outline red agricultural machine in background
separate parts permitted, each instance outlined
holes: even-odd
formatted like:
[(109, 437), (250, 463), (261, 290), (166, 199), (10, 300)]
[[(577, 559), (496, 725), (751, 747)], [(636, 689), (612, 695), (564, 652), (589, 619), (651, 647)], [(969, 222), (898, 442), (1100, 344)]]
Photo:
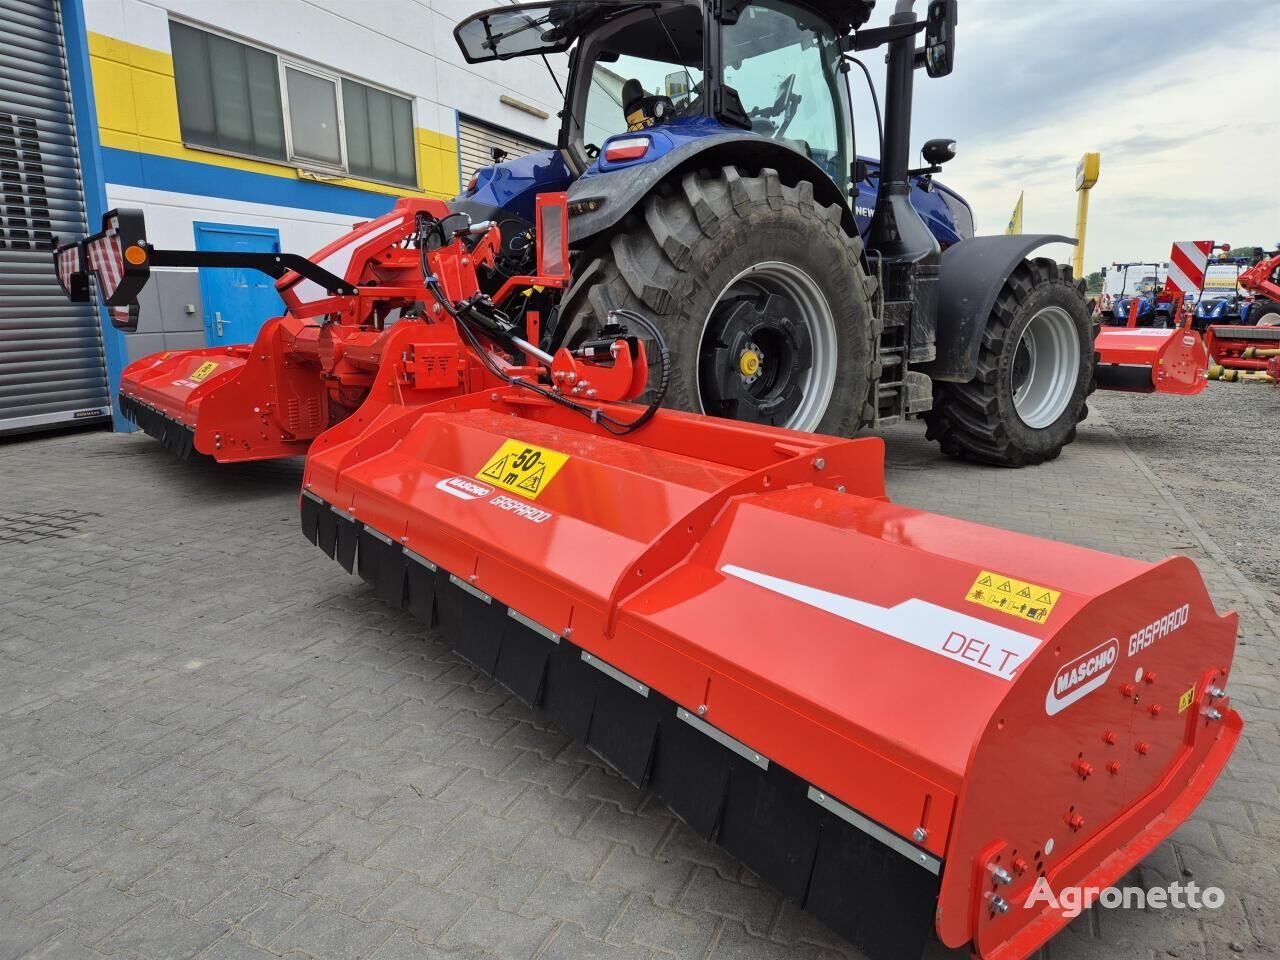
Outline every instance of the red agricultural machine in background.
[(1208, 328), (1205, 341), (1212, 360), (1208, 378), (1230, 381), (1257, 381), (1280, 384), (1280, 248), (1239, 274), (1237, 285), (1249, 295), (1249, 301), (1242, 312), (1245, 323), (1232, 325), (1215, 325)]
[[(647, 359), (639, 339), (592, 340), (551, 357), (538, 349), (537, 291), (562, 289), (568, 276), (564, 194), (549, 194), (537, 199), (537, 274), (509, 278), (492, 298), (479, 294), (477, 270), (492, 266), (502, 238), (496, 224), (455, 216), (439, 201), (403, 199), (388, 215), (360, 225), (309, 259), (289, 254), (221, 253), (157, 250), (146, 244), (140, 211), (115, 210), (105, 218), (104, 231), (84, 243), (62, 246), (55, 255), (61, 284), (71, 299), (88, 300), (87, 270), (102, 279), (113, 323), (127, 332), (137, 328), (136, 297), (155, 265), (254, 268), (274, 277), (288, 313), (265, 323), (254, 344), (156, 354), (132, 363), (122, 374), (120, 409), (147, 432), (184, 457), (193, 450), (225, 463), (302, 455), (322, 432), (357, 412), (369, 398), (391, 392), (407, 405), (475, 391), (523, 377), (534, 379), (538, 363), (549, 368), (556, 382), (572, 385), (565, 395), (617, 400), (637, 397), (647, 381)], [(464, 349), (473, 328), (510, 350), (506, 356), (486, 363), (487, 352)], [(465, 311), (470, 322), (464, 327), (403, 321), (438, 318), (447, 308)], [(512, 321), (494, 305), (516, 303), (523, 327)]]
[(1280, 245), (1272, 253), (1240, 273), (1237, 279), (1237, 285), (1249, 298), (1243, 313), (1247, 325), (1270, 327), (1280, 326)]
[(1194, 304), (1188, 307), (1187, 296), (1201, 294), (1209, 256), (1215, 245), (1210, 241), (1186, 241), (1173, 243), (1165, 283), (1159, 294), (1160, 299), (1169, 303), (1171, 314), (1171, 328), (1138, 325), (1140, 298), (1132, 297), (1126, 326), (1102, 326), (1095, 342), (1097, 356), (1096, 379), (1099, 389), (1146, 393), (1155, 392), (1194, 395), (1205, 389), (1207, 382), (1208, 351), (1202, 338), (1193, 326)]

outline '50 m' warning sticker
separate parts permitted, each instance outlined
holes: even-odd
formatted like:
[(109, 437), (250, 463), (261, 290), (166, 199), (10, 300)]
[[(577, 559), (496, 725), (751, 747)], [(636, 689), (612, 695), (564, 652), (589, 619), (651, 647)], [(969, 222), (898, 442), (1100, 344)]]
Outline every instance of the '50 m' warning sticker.
[(526, 444), (513, 440), (506, 440), (475, 476), (504, 489), (531, 499), (536, 499), (568, 460), (569, 456), (558, 452)]
[(214, 362), (210, 361), (204, 363), (189, 375), (189, 380), (200, 383), (216, 370), (219, 365)]
[(1058, 591), (984, 570), (980, 572), (966, 596), (967, 601), (1036, 623), (1045, 623), (1061, 595)]

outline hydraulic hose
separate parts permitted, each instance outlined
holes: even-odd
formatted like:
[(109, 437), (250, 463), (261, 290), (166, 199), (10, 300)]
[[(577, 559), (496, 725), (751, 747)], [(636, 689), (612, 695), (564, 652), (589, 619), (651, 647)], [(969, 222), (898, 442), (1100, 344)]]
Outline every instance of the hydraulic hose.
[(622, 436), (641, 428), (653, 418), (665, 398), (669, 386), (671, 363), (670, 352), (661, 331), (641, 314), (630, 310), (610, 311), (609, 318), (622, 318), (640, 326), (647, 331), (658, 349), (661, 373), (658, 387), (651, 401), (642, 413), (632, 421), (621, 421), (594, 407), (569, 399), (556, 391), (505, 372), (494, 360), (491, 350), (481, 343), (473, 325), (480, 326), (486, 335), (506, 341), (514, 347), (533, 356), (548, 366), (553, 358), (505, 328), (505, 314), (495, 317), (473, 318), (477, 306), (473, 303), (455, 305), (441, 289), (438, 278), (431, 272), (427, 257), (427, 243), (432, 232), (440, 229), (440, 222), (425, 215), (419, 215), (417, 237), (420, 266), (426, 287), (440, 306), (452, 319), (468, 344), (491, 374), (506, 383), (532, 392), (581, 414), (616, 436)]

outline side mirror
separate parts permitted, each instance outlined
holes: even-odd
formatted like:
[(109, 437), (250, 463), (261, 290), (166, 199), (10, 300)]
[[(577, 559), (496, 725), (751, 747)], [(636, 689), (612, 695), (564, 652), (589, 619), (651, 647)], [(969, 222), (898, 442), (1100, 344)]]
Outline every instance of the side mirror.
[(957, 20), (957, 0), (930, 0), (926, 18), (925, 41), (925, 63), (928, 76), (935, 78), (947, 76), (952, 72), (954, 62), (955, 40), (955, 27)]
[(870, 170), (866, 160), (858, 159), (853, 162), (851, 169), (851, 179), (854, 184), (859, 184), (869, 179)]
[(952, 139), (939, 138), (927, 141), (922, 148), (923, 159), (932, 166), (940, 166), (956, 156), (956, 141)]

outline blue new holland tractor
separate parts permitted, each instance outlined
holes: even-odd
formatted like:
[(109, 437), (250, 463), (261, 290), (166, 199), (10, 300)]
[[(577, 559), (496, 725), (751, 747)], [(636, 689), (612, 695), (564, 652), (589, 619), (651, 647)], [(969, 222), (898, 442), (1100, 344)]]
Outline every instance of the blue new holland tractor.
[[(950, 455), (1014, 467), (1052, 459), (1073, 439), (1092, 385), (1094, 331), (1085, 301), (1068, 268), (1031, 252), (1066, 237), (1043, 235), (975, 237), (969, 205), (933, 177), (954, 154), (953, 140), (929, 140), (922, 149), (923, 166), (911, 169), (910, 128), (913, 80), (917, 68), (936, 78), (952, 71), (957, 0), (932, 0), (922, 21), (910, 0), (899, 0), (887, 26), (867, 28), (875, 0), (561, 0), (501, 7), (469, 16), (454, 33), (469, 63), (568, 53), (570, 66), (558, 148), (479, 170), (451, 207), (475, 220), (500, 220), (507, 243), (500, 272), (525, 272), (531, 249), (536, 194), (567, 190), (574, 284), (554, 300), (543, 330), (543, 350), (594, 338), (615, 308), (641, 311), (663, 332), (674, 358), (667, 403), (706, 414), (840, 435), (924, 415), (930, 436)], [(849, 79), (859, 51), (888, 48), (883, 126), (877, 106), (878, 163), (856, 155)]]

